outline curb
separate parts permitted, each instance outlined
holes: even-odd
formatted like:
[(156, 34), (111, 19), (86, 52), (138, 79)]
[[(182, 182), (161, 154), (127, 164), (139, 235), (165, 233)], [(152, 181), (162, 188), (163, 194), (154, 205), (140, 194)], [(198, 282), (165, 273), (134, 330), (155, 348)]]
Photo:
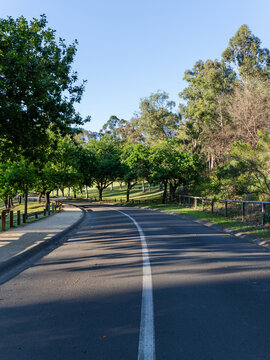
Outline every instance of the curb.
[(44, 250), (54, 244), (57, 244), (58, 239), (59, 240), (69, 232), (78, 226), (85, 218), (86, 214), (86, 210), (77, 206), (78, 207), (82, 210), (82, 216), (74, 223), (68, 227), (64, 230), (58, 233), (49, 239), (44, 241), (43, 242), (38, 244), (30, 249), (26, 250), (19, 254), (14, 256), (11, 258), (5, 261), (0, 264), (0, 275), (1, 275), (8, 270), (10, 270), (14, 267), (20, 265), (41, 251)]
[(269, 250), (270, 252), (270, 242), (262, 238), (257, 237), (243, 232), (238, 232), (238, 231), (231, 228), (224, 227), (224, 226), (212, 223), (206, 220), (198, 219), (192, 216), (190, 216), (183, 214), (179, 214), (163, 210), (151, 208), (146, 208), (138, 206), (134, 206), (132, 207), (136, 208), (164, 213), (169, 215), (181, 217), (184, 219), (188, 219), (205, 226), (210, 227), (218, 231), (228, 233), (237, 238), (239, 238), (248, 242), (264, 248), (265, 250)]

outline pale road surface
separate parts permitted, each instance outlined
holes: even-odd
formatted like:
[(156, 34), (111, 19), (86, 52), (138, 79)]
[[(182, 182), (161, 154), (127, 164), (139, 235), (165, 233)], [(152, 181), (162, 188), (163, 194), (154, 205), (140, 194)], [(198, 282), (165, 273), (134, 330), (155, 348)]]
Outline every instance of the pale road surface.
[[(133, 208), (102, 206), (83, 203), (88, 212), (83, 222), (71, 233), (64, 244), (34, 263), (31, 267), (0, 286), (0, 360), (7, 360), (64, 360), (90, 360), (134, 360), (138, 359), (191, 360), (270, 360), (270, 253), (262, 248), (187, 219), (153, 211)], [(147, 329), (146, 343), (140, 344), (143, 330)], [(144, 290), (144, 307), (148, 311), (141, 311), (142, 290)], [(139, 344), (146, 349), (139, 357)], [(154, 312), (151, 320), (151, 307)]]

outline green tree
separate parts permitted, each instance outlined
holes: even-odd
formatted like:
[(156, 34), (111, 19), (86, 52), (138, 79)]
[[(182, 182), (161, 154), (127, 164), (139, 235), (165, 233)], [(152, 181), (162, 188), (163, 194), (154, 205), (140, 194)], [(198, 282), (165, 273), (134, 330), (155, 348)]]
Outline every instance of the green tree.
[(136, 185), (138, 181), (147, 178), (149, 175), (149, 159), (148, 161), (149, 153), (149, 147), (143, 144), (138, 144), (132, 145), (130, 144), (125, 146), (122, 150), (121, 156), (122, 160), (123, 168), (123, 179), (127, 186), (126, 201), (129, 201), (130, 192), (132, 188)]
[(191, 189), (191, 188), (199, 179), (202, 166), (198, 159), (197, 155), (183, 152), (179, 147), (172, 144), (164, 142), (164, 143), (159, 144), (152, 148), (149, 160), (151, 165), (150, 170), (150, 180), (154, 182), (163, 182), (163, 198), (162, 202), (165, 203), (167, 198), (167, 189), (169, 184), (170, 194), (170, 200), (174, 200), (176, 191), (179, 186), (181, 186), (185, 192)]
[(259, 133), (260, 138), (255, 149), (250, 144), (246, 143), (236, 142), (224, 165), (219, 168), (216, 175), (218, 180), (219, 192), (223, 193), (225, 196), (236, 197), (243, 197), (252, 196), (264, 200), (269, 200), (270, 194), (270, 138), (269, 134), (266, 130), (264, 133)]
[(34, 19), (29, 22), (23, 17), (0, 19), (0, 115), (1, 119), (0, 126), (0, 135), (2, 151), (7, 153), (9, 149), (14, 149), (32, 160), (36, 158), (42, 151), (40, 145), (45, 146), (48, 140), (48, 129), (54, 132), (59, 132), (63, 135), (74, 132), (73, 126), (81, 126), (84, 122), (79, 114), (75, 111), (74, 104), (80, 102), (84, 89), (84, 82), (79, 85), (77, 73), (72, 71), (71, 65), (74, 59), (76, 52), (77, 41), (67, 46), (63, 39), (56, 40), (55, 31), (47, 27), (46, 16), (42, 15), (39, 19)]
[(112, 140), (105, 137), (98, 141), (90, 141), (88, 145), (90, 150), (93, 151), (95, 159), (95, 171), (93, 177), (93, 181), (97, 188), (99, 192), (99, 200), (102, 201), (102, 196), (103, 190), (112, 184), (117, 178), (121, 177), (122, 173), (122, 166), (120, 156), (120, 148), (118, 142)]
[(116, 140), (125, 141), (127, 136), (126, 131), (126, 129), (127, 121), (123, 119), (119, 119), (116, 115), (111, 115), (109, 119), (103, 126), (100, 132), (100, 136), (105, 136), (110, 137), (114, 140)]
[(230, 118), (227, 113), (226, 105), (226, 95), (231, 93), (236, 76), (233, 70), (218, 61), (207, 60), (206, 62), (200, 61), (196, 62), (192, 70), (186, 70), (184, 79), (189, 84), (179, 95), (184, 101), (179, 108), (183, 119), (182, 138), (186, 143), (187, 150), (192, 152), (204, 154), (207, 158), (209, 165), (209, 170), (212, 171), (215, 163), (223, 158), (225, 152), (228, 151), (230, 144)]
[(138, 125), (143, 137), (147, 143), (154, 143), (157, 141), (163, 141), (172, 139), (175, 135), (178, 128), (180, 119), (178, 115), (173, 112), (175, 105), (175, 101), (170, 101), (167, 92), (159, 92), (151, 94), (148, 98), (143, 98), (140, 103), (140, 111), (138, 115)]
[(236, 66), (241, 77), (244, 81), (247, 77), (270, 79), (270, 51), (266, 48), (261, 48), (261, 40), (252, 33), (248, 26), (244, 24), (238, 30), (234, 36), (229, 40), (229, 45), (223, 53), (222, 56), (224, 61), (228, 64), (232, 64)]
[(27, 160), (21, 157), (21, 159), (15, 162), (10, 162), (3, 166), (2, 163), (1, 170), (0, 179), (1, 194), (5, 196), (14, 196), (18, 192), (24, 194), (25, 198), (25, 214), (27, 214), (28, 200), (28, 195), (29, 191), (33, 188), (37, 179), (37, 170), (34, 165)]

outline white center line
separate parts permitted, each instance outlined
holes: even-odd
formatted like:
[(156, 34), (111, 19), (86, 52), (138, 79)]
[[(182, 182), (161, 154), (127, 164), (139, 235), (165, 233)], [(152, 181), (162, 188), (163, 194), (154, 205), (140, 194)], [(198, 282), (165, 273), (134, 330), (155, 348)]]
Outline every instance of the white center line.
[(142, 296), (141, 313), (140, 332), (139, 339), (138, 356), (138, 360), (155, 360), (155, 346), (154, 323), (153, 298), (151, 268), (149, 256), (148, 248), (145, 236), (139, 224), (132, 217), (125, 213), (119, 210), (116, 210), (129, 218), (136, 226), (140, 235), (142, 249), (143, 271), (143, 283)]

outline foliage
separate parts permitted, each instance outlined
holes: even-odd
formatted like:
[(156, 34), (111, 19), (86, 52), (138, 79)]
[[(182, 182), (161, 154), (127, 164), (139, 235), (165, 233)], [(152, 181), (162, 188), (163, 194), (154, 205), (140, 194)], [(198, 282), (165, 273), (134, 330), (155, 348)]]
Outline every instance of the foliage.
[(224, 61), (229, 64), (233, 64), (237, 67), (239, 74), (244, 80), (248, 77), (267, 79), (270, 79), (270, 54), (269, 50), (265, 48), (261, 48), (261, 40), (252, 33), (248, 26), (244, 24), (239, 29), (233, 37), (229, 40), (229, 45), (223, 53), (222, 56)]
[[(36, 169), (34, 165), (27, 160), (22, 157), (21, 156), (20, 160), (14, 161), (9, 161), (4, 163), (0, 163), (0, 199), (5, 201), (8, 196), (14, 197), (17, 193), (22, 194), (28, 194), (29, 189), (35, 185), (36, 179)], [(25, 211), (27, 213), (27, 202), (26, 200)]]
[(98, 141), (91, 141), (88, 145), (94, 155), (96, 164), (95, 167), (95, 171), (93, 175), (93, 182), (97, 187), (99, 191), (99, 197), (102, 201), (102, 191), (110, 185), (113, 181), (122, 176), (123, 167), (122, 166), (120, 156), (120, 148), (118, 142), (112, 140), (105, 137)]
[(188, 82), (188, 86), (179, 95), (185, 102), (180, 107), (180, 112), (184, 118), (185, 132), (184, 137), (187, 143), (192, 145), (187, 147), (191, 151), (199, 153), (200, 152), (206, 155), (209, 161), (209, 167), (212, 171), (215, 161), (223, 158), (223, 154), (228, 148), (228, 129), (230, 121), (226, 111), (226, 100), (225, 95), (231, 92), (235, 79), (235, 74), (232, 69), (217, 61), (206, 60), (206, 62), (198, 61), (191, 70), (186, 71), (184, 79)]
[(77, 41), (67, 46), (63, 39), (56, 40), (55, 31), (47, 27), (46, 16), (42, 15), (39, 19), (34, 19), (29, 22), (22, 16), (17, 19), (10, 17), (6, 19), (0, 19), (0, 35), (1, 39), (0, 46), (0, 132), (2, 150), (14, 149), (32, 160), (37, 158), (41, 145), (45, 146), (48, 140), (47, 131), (58, 132), (62, 134), (74, 132), (73, 125), (79, 126), (85, 123), (75, 110), (74, 103), (80, 102), (84, 89), (84, 82), (78, 85), (78, 76), (76, 72), (72, 72), (71, 66), (76, 52)]
[(195, 154), (184, 152), (178, 147), (169, 143), (164, 142), (152, 148), (150, 159), (151, 168), (150, 179), (154, 182), (162, 182), (164, 185), (163, 201), (166, 201), (168, 182), (170, 187), (170, 197), (172, 201), (175, 196), (176, 189), (180, 186), (187, 191), (199, 180), (199, 176), (202, 166)]
[(153, 143), (157, 141), (164, 141), (169, 140), (173, 138), (177, 130), (179, 123), (180, 118), (177, 114), (173, 112), (175, 106), (175, 102), (169, 100), (169, 95), (165, 92), (160, 92), (152, 94), (147, 98), (142, 99), (140, 105), (140, 113), (138, 118), (138, 122), (139, 128), (144, 138), (147, 143)]
[(262, 200), (264, 199), (269, 200), (270, 194), (270, 139), (269, 132), (259, 133), (260, 140), (254, 150), (249, 143), (245, 143), (237, 142), (234, 144), (232, 152), (228, 155), (228, 161), (217, 170), (217, 177), (220, 183), (220, 189), (227, 191), (227, 195), (235, 197), (240, 196), (244, 197), (251, 193), (256, 198)]
[(141, 144), (130, 145), (130, 144), (122, 148), (121, 156), (123, 168), (123, 173), (122, 178), (127, 185), (127, 201), (129, 201), (129, 193), (131, 189), (135, 186), (138, 180), (148, 179), (149, 173), (149, 162), (148, 158), (149, 154), (149, 147), (145, 145)]

